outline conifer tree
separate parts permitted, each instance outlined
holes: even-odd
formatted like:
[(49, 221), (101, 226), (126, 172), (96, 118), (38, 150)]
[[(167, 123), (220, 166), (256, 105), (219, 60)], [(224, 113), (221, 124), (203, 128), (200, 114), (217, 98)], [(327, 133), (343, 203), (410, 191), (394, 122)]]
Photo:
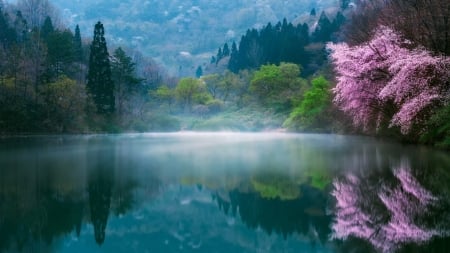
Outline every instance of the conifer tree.
[(312, 36), (316, 42), (325, 42), (330, 41), (330, 36), (332, 32), (332, 24), (328, 18), (325, 12), (322, 12), (318, 21), (317, 27), (316, 28), (312, 35)]
[(87, 90), (96, 106), (98, 114), (109, 114), (114, 112), (115, 108), (114, 85), (111, 78), (111, 69), (108, 50), (107, 49), (106, 41), (104, 37), (104, 29), (103, 25), (100, 21), (95, 25), (93, 42), (90, 47), (89, 68), (87, 79)]
[(223, 53), (221, 48), (219, 46), (218, 52), (216, 58), (216, 65), (218, 64), (223, 57)]
[(127, 102), (131, 101), (132, 96), (139, 91), (140, 85), (142, 80), (136, 77), (135, 69), (136, 65), (133, 61), (131, 57), (127, 55), (123, 49), (120, 47), (114, 51), (111, 64), (112, 76), (115, 86), (115, 94), (117, 110), (118, 115), (122, 115), (127, 112)]
[(73, 44), (74, 50), (74, 56), (75, 60), (81, 62), (83, 57), (83, 53), (81, 37), (79, 26), (80, 25), (76, 25), (75, 31)]
[(199, 78), (202, 76), (203, 76), (203, 71), (201, 66), (198, 66), (197, 70), (196, 68), (196, 77)]
[(228, 43), (225, 43), (223, 47), (223, 51), (222, 54), (225, 58), (226, 57), (230, 55), (230, 51), (229, 48)]
[(228, 65), (228, 69), (235, 73), (236, 73), (239, 71), (238, 54), (239, 54), (236, 43), (234, 42), (233, 42), (231, 50), (230, 59)]
[(45, 40), (55, 31), (52, 20), (51, 19), (48, 15), (45, 19), (43, 24), (41, 28), (41, 35), (44, 40)]

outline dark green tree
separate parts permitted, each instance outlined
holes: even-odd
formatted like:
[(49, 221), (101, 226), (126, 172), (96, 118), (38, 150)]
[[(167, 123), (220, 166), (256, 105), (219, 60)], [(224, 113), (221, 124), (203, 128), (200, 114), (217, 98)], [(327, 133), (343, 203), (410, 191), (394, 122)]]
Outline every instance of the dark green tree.
[(197, 66), (199, 67), (196, 69), (196, 77), (199, 78), (203, 75), (203, 71), (201, 66)]
[(71, 65), (74, 60), (73, 35), (71, 31), (68, 29), (63, 31), (56, 30), (49, 34), (45, 40), (47, 44), (48, 61), (50, 64), (49, 69), (52, 77), (58, 77), (64, 74), (70, 76), (71, 74)]
[(216, 66), (223, 57), (223, 53), (221, 48), (219, 47), (216, 57)]
[(3, 10), (0, 5), (0, 46), (1, 46), (5, 49), (11, 46), (15, 41), (17, 36), (15, 31), (10, 25), (8, 14), (3, 12)]
[(230, 55), (230, 50), (228, 44), (229, 43), (225, 43), (223, 47), (222, 53), (224, 57), (226, 57)]
[(114, 112), (115, 110), (114, 84), (111, 77), (111, 69), (108, 50), (104, 35), (105, 33), (103, 25), (100, 21), (95, 26), (94, 33), (94, 37), (90, 48), (89, 67), (87, 79), (87, 90), (89, 94), (96, 106), (98, 114), (110, 114)]
[(98, 162), (93, 162), (89, 175), (88, 173), (88, 190), (90, 213), (90, 219), (94, 229), (94, 237), (98, 245), (103, 245), (106, 235), (106, 228), (111, 206), (112, 192), (114, 184), (114, 176), (111, 169), (107, 166), (109, 157), (115, 157), (107, 152), (96, 152), (96, 158), (91, 160), (92, 161), (98, 158)]
[(79, 62), (81, 62), (83, 58), (83, 53), (81, 36), (80, 32), (79, 25), (76, 25), (74, 37), (73, 41), (74, 55), (74, 59)]
[(238, 51), (237, 46), (235, 42), (233, 42), (230, 55), (230, 59), (228, 65), (228, 69), (234, 73), (236, 73), (239, 71), (238, 60)]
[(319, 42), (325, 42), (330, 41), (331, 35), (333, 31), (332, 24), (328, 18), (325, 12), (322, 12), (319, 18), (317, 26), (315, 30), (312, 35), (314, 41)]
[(41, 35), (44, 40), (48, 38), (54, 31), (55, 30), (51, 19), (48, 15), (45, 19), (43, 24), (41, 28)]
[(112, 76), (115, 86), (115, 96), (117, 103), (118, 114), (121, 115), (128, 112), (126, 110), (127, 101), (129, 103), (133, 95), (139, 91), (141, 80), (136, 77), (135, 68), (135, 63), (133, 62), (131, 56), (130, 58), (120, 46), (114, 52), (111, 65)]

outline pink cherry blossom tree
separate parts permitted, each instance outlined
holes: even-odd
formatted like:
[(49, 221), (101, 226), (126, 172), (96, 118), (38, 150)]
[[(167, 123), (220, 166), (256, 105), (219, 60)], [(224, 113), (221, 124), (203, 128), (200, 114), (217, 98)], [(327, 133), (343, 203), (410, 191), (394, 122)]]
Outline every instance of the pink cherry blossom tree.
[(331, 52), (330, 57), (334, 63), (337, 74), (337, 84), (333, 91), (335, 95), (334, 101), (341, 109), (352, 117), (355, 125), (366, 131), (377, 129), (383, 121), (389, 122), (389, 127), (398, 126), (403, 134), (409, 134), (413, 127), (420, 128), (436, 107), (450, 101), (449, 95), (450, 87), (450, 60), (442, 56), (435, 56), (422, 47), (414, 47), (413, 43), (404, 39), (393, 30), (385, 26), (380, 26), (375, 32), (371, 40), (358, 46), (350, 46), (345, 43), (335, 44), (329, 44), (328, 48)]

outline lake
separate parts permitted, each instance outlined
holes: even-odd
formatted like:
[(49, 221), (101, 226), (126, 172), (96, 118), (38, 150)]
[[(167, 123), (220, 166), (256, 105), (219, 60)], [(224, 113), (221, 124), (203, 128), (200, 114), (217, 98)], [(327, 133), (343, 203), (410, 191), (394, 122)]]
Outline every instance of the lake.
[(0, 139), (0, 252), (290, 252), (450, 252), (450, 153), (425, 147), (404, 145), (363, 137), (330, 135), (270, 133), (186, 133), (17, 137)]

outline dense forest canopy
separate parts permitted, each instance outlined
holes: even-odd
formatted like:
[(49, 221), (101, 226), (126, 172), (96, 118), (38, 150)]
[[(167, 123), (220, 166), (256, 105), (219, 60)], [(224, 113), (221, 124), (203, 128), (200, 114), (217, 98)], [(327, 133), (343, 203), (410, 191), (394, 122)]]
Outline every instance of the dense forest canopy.
[[(234, 29), (231, 37), (215, 36), (231, 27), (227, 20), (224, 24), (211, 23), (208, 9), (221, 3), (196, 1), (170, 6), (155, 2), (151, 8), (144, 3), (142, 10), (149, 7), (154, 15), (140, 16), (139, 1), (134, 1), (130, 8), (136, 13), (119, 19), (112, 25), (112, 18), (126, 5), (120, 4), (115, 8), (105, 8), (116, 2), (98, 1), (89, 5), (84, 2), (70, 3), (71, 7), (91, 8), (90, 12), (66, 21), (67, 13), (63, 14), (49, 0), (19, 0), (14, 4), (0, 2), (0, 128), (3, 133), (26, 132), (100, 132), (196, 130), (227, 130), (256, 131), (282, 128), (293, 131), (357, 133), (393, 137), (401, 140), (437, 144), (445, 147), (450, 144), (450, 64), (448, 60), (450, 40), (448, 22), (450, 3), (443, 0), (421, 1), (340, 1), (333, 6), (325, 2), (320, 5), (305, 4), (300, 11), (309, 6), (306, 14), (293, 17), (291, 12), (285, 19), (275, 15), (266, 24), (258, 14), (261, 8), (280, 9), (294, 6), (261, 1), (254, 2), (258, 26), (250, 13), (241, 13), (236, 8), (241, 6), (244, 11), (250, 3), (245, 1), (217, 9), (230, 16), (250, 18), (246, 21), (238, 18), (229, 19), (249, 26), (239, 34)], [(155, 52), (135, 44), (135, 48), (145, 49), (145, 54), (129, 48), (130, 44), (113, 38), (122, 25), (148, 22), (167, 21), (139, 34), (139, 41), (147, 46), (164, 45), (152, 48), (161, 54), (192, 57), (193, 51), (206, 57), (201, 61), (175, 60), (181, 79), (173, 78), (154, 60), (145, 56)], [(79, 19), (89, 23), (101, 7), (106, 10), (104, 20), (92, 22), (88, 27), (77, 25), (69, 28), (64, 24)], [(211, 33), (205, 36), (215, 41), (198, 49), (187, 47), (185, 43), (196, 43), (200, 31)], [(179, 37), (170, 37), (172, 42), (167, 42), (175, 18)], [(128, 34), (126, 41), (133, 41), (136, 35)], [(171, 47), (175, 43), (182, 47)], [(199, 22), (204, 26), (194, 26)]]

